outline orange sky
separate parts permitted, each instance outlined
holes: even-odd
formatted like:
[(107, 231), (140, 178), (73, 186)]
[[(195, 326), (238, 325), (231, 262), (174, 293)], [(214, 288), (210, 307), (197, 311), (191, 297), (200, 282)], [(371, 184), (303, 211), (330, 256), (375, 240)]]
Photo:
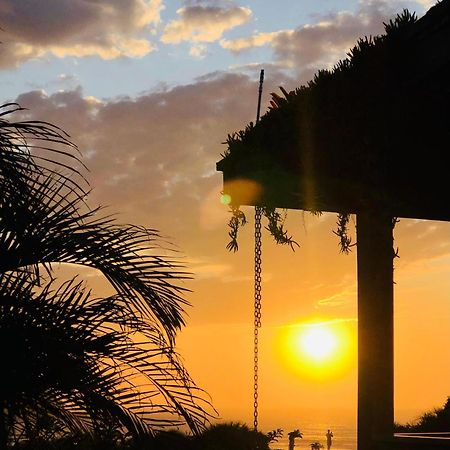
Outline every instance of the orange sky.
[[(118, 212), (118, 221), (156, 228), (176, 246), (194, 279), (184, 283), (190, 289), (187, 325), (178, 338), (178, 348), (197, 384), (207, 390), (222, 419), (252, 422), (252, 339), (253, 273), (252, 210), (246, 209), (250, 223), (240, 232), (238, 254), (227, 253), (229, 213), (220, 202), (221, 174), (214, 171), (228, 134), (241, 129), (255, 117), (259, 69), (264, 65), (266, 77), (261, 111), (267, 110), (270, 92), (277, 92), (280, 85), (290, 90), (309, 80), (318, 69), (334, 65), (362, 35), (382, 33), (383, 24), (408, 5), (421, 15), (434, 1), (424, 0), (297, 2), (282, 0), (278, 2), (228, 1), (179, 2), (183, 9), (163, 1), (95, 2), (85, 11), (85, 2), (57, 2), (77, 13), (55, 15), (56, 2), (30, 2), (30, 8), (20, 8), (20, 2), (8, 0), (0, 11), (0, 25), (5, 31), (0, 58), (2, 101), (16, 101), (28, 109), (24, 117), (53, 122), (68, 132), (81, 150), (93, 190), (89, 203), (108, 206), (104, 214)], [(301, 245), (296, 251), (276, 246), (266, 234), (263, 243), (263, 324), (260, 334), (260, 422), (263, 429), (299, 427), (304, 422), (321, 420), (329, 423), (356, 424), (356, 253), (340, 255), (337, 238), (332, 232), (337, 216), (325, 213), (321, 217), (290, 210), (287, 227)], [(450, 223), (420, 222), (404, 219), (395, 228), (395, 240), (401, 258), (395, 260), (395, 403), (397, 420), (411, 420), (423, 411), (442, 405), (450, 393), (450, 328)], [(282, 356), (290, 343), (282, 339), (293, 326), (313, 321), (332, 322), (351, 336), (346, 370), (320, 382), (302, 369), (301, 363)], [(190, 33), (168, 42), (174, 23)], [(95, 271), (86, 279), (94, 288), (99, 286)], [(37, 12), (44, 27), (33, 26)]]
[[(354, 345), (356, 340), (356, 252), (346, 256), (339, 253), (337, 237), (332, 234), (336, 215), (325, 214), (318, 218), (307, 213), (289, 211), (289, 228), (299, 240), (301, 247), (294, 253), (287, 248), (277, 247), (266, 235), (264, 239), (263, 270), (263, 326), (261, 330), (261, 425), (270, 428), (310, 420), (311, 415), (347, 424), (354, 424), (356, 407), (356, 347), (351, 348), (352, 358), (346, 372), (326, 379), (313, 380), (287, 364), (280, 356), (280, 346), (289, 344), (279, 340), (287, 326), (316, 319), (339, 321), (351, 335)], [(442, 405), (449, 393), (450, 353), (448, 349), (450, 309), (448, 304), (450, 259), (448, 239), (450, 224), (402, 219), (395, 229), (395, 236), (400, 256), (395, 262), (395, 398), (396, 419), (400, 421), (411, 420), (425, 410)], [(241, 250), (236, 254), (228, 254), (224, 249), (226, 241), (226, 216), (218, 224), (216, 263), (199, 265), (197, 279), (194, 284), (196, 308), (191, 311), (189, 325), (182, 334), (179, 345), (189, 367), (200, 384), (207, 388), (225, 418), (241, 418), (251, 423), (252, 415), (252, 223), (240, 236)]]
[[(225, 147), (221, 145), (227, 133), (240, 128), (253, 118), (256, 82), (244, 76), (222, 75), (207, 80), (164, 92), (151, 93), (138, 99), (120, 99), (102, 102), (83, 96), (81, 91), (48, 95), (36, 92), (25, 94), (18, 100), (32, 111), (28, 116), (53, 121), (68, 130), (83, 151), (93, 189), (90, 203), (108, 205), (107, 212), (118, 212), (118, 221), (155, 227), (176, 246), (194, 279), (184, 283), (190, 290), (187, 326), (178, 339), (179, 350), (196, 382), (210, 394), (222, 419), (252, 421), (252, 339), (253, 271), (252, 210), (246, 209), (250, 222), (239, 235), (240, 250), (235, 254), (227, 252), (229, 212), (220, 202), (221, 174), (214, 169)], [(353, 365), (338, 379), (316, 381), (302, 378), (280, 356), (280, 338), (285, 327), (313, 320), (341, 322), (356, 340), (356, 253), (339, 254), (338, 239), (334, 234), (336, 215), (327, 213), (317, 218), (306, 212), (288, 211), (287, 227), (301, 245), (295, 252), (276, 245), (265, 232), (263, 242), (263, 326), (261, 330), (261, 426), (266, 429), (296, 427), (310, 418), (354, 425), (356, 418), (356, 393), (355, 350), (353, 346)], [(401, 257), (395, 260), (395, 351), (396, 419), (403, 421), (412, 419), (424, 411), (442, 405), (449, 394), (450, 352), (449, 312), (450, 224), (402, 219), (395, 229), (395, 243)], [(276, 89), (277, 77), (268, 73), (263, 109), (268, 102), (268, 93)], [(220, 97), (220, 104), (210, 101)]]

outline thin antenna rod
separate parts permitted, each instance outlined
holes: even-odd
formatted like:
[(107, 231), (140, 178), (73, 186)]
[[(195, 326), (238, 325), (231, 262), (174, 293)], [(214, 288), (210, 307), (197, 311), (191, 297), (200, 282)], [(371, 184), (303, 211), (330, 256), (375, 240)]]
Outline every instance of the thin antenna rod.
[(260, 73), (259, 88), (258, 103), (257, 107), (257, 111), (256, 122), (258, 122), (260, 118), (260, 114), (261, 102), (263, 88), (264, 76), (264, 69), (261, 69)]

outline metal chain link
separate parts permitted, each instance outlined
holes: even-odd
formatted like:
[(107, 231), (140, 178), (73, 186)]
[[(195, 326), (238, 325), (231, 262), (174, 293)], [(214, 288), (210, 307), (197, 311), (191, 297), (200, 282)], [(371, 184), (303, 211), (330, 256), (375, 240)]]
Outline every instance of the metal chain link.
[(254, 430), (258, 431), (258, 352), (258, 339), (259, 329), (261, 326), (261, 273), (262, 261), (261, 257), (262, 253), (261, 226), (261, 207), (257, 206), (255, 208), (255, 243), (254, 266), (254, 372), (253, 376), (254, 386)]

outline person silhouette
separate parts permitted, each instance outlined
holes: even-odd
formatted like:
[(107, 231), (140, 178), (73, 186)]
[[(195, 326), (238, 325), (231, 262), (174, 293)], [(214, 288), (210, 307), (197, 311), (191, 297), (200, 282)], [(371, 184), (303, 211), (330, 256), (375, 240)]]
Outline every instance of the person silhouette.
[(327, 434), (326, 432), (327, 444), (327, 450), (330, 450), (332, 444), (332, 440), (333, 434), (328, 428)]

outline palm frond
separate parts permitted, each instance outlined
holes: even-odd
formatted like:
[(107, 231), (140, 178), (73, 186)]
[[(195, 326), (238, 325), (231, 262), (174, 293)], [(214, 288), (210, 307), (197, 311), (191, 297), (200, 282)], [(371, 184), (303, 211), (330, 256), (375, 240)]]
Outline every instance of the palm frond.
[(4, 272), (27, 267), (35, 267), (34, 273), (39, 278), (39, 265), (49, 268), (52, 263), (68, 263), (92, 267), (100, 271), (111, 284), (122, 298), (127, 298), (131, 306), (138, 312), (154, 320), (161, 325), (162, 329), (172, 342), (176, 331), (184, 324), (183, 313), (183, 306), (188, 304), (182, 295), (187, 289), (174, 283), (190, 277), (175, 258), (170, 259), (158, 253), (161, 249), (161, 240), (156, 230), (130, 225), (117, 225), (112, 217), (104, 217), (99, 214), (99, 208), (91, 210), (87, 208), (82, 198), (67, 194), (67, 184), (62, 180), (52, 178), (30, 185), (30, 189), (25, 192), (12, 189), (3, 189), (4, 194), (0, 201), (0, 255), (9, 255), (0, 259), (0, 271)]
[(169, 345), (161, 347), (161, 334), (151, 323), (128, 312), (128, 304), (118, 296), (99, 299), (94, 298), (74, 279), (53, 290), (51, 282), (36, 292), (26, 273), (20, 274), (11, 272), (0, 276), (0, 341), (10, 343), (1, 349), (1, 358), (9, 363), (3, 370), (3, 382), (0, 386), (0, 403), (4, 405), (10, 419), (14, 421), (16, 432), (27, 423), (32, 429), (44, 410), (64, 424), (67, 430), (92, 431), (106, 423), (115, 424), (135, 434), (164, 428), (176, 424), (187, 423), (195, 433), (206, 425), (209, 405), (204, 393), (192, 381), (183, 367), (177, 355)]
[(47, 177), (55, 175), (70, 187), (72, 191), (82, 196), (86, 195), (88, 183), (80, 171), (75, 166), (86, 169), (80, 158), (79, 152), (75, 144), (71, 142), (69, 136), (59, 127), (44, 121), (12, 121), (8, 120), (11, 116), (26, 110), (15, 103), (8, 103), (0, 106), (0, 178), (2, 182), (23, 189), (27, 187), (27, 182), (45, 181)]

